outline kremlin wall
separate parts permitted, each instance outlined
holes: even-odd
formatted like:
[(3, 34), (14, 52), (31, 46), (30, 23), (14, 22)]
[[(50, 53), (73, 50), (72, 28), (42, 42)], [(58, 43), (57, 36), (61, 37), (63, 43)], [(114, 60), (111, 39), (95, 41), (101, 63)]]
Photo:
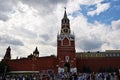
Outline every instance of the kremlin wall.
[(22, 73), (26, 72), (35, 73), (43, 72), (41, 73), (52, 72), (56, 73), (65, 72), (91, 72), (108, 71), (113, 70), (113, 71), (119, 68), (120, 68), (120, 50), (107, 50), (104, 52), (98, 52), (100, 51), (92, 52), (76, 52), (75, 47), (75, 38), (74, 34), (71, 33), (70, 24), (70, 20), (69, 20), (67, 15), (66, 10), (65, 10), (63, 18), (61, 21), (61, 27), (60, 34), (57, 35), (57, 56), (52, 55), (50, 56), (43, 57), (39, 57), (40, 54), (38, 48), (37, 50), (37, 46), (34, 52), (33, 50), (33, 54), (31, 54), (24, 58), (16, 59), (11, 59), (11, 50), (10, 45), (7, 49), (4, 57), (3, 60), (4, 61), (8, 64), (8, 68), (11, 74), (12, 73)]

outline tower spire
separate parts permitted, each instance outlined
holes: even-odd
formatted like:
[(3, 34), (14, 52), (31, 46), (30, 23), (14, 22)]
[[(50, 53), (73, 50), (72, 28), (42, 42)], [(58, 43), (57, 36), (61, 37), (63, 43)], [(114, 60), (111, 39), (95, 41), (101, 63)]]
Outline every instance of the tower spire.
[(35, 57), (39, 57), (39, 52), (36, 46), (35, 52), (34, 50), (33, 54)]
[(35, 51), (36, 52), (38, 52), (37, 45)]
[(64, 14), (64, 18), (67, 18), (66, 7), (64, 7), (65, 11)]
[(71, 33), (70, 26), (69, 22), (70, 22), (68, 18), (67, 19), (66, 7), (64, 7), (65, 10), (63, 20), (62, 18), (61, 29), (61, 34), (66, 34), (64, 35), (69, 34)]

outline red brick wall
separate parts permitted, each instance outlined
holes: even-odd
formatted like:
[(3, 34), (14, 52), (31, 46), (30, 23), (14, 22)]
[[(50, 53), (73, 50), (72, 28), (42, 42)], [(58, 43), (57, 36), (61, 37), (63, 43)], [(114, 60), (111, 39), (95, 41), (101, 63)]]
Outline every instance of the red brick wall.
[(29, 58), (25, 59), (19, 59), (7, 61), (7, 62), (9, 66), (10, 71), (38, 71), (51, 69), (56, 70), (56, 62), (57, 58), (55, 57), (50, 57), (52, 56), (48, 57), (43, 57), (32, 59), (27, 59)]
[(77, 59), (77, 68), (81, 71), (82, 71), (83, 65), (89, 66), (92, 71), (94, 72), (98, 72), (101, 67), (103, 67), (107, 69), (108, 67), (112, 67), (112, 68), (116, 67), (120, 67), (120, 58), (118, 57), (102, 57), (104, 58), (100, 57), (95, 57), (97, 58), (81, 58)]
[[(57, 73), (57, 65), (60, 64), (58, 65), (62, 65), (66, 62), (61, 62), (58, 57), (58, 59), (55, 57), (51, 57), (51, 56), (49, 57), (44, 57), (33, 59), (21, 59), (11, 60), (7, 62), (9, 65), (9, 69), (12, 71), (34, 71), (32, 70), (37, 71), (46, 70), (50, 69), (54, 70), (55, 73)], [(81, 71), (82, 71), (83, 65), (89, 66), (92, 71), (94, 72), (98, 72), (101, 67), (107, 68), (110, 67), (114, 67), (112, 68), (116, 67), (120, 67), (120, 58), (118, 57), (107, 57), (109, 58), (105, 57), (107, 58), (103, 57), (104, 58), (100, 57), (98, 59), (98, 57), (96, 58), (77, 58), (77, 59), (76, 61), (73, 57), (70, 61), (70, 62), (72, 66), (72, 67), (77, 66), (77, 68)], [(61, 59), (63, 59), (66, 54), (61, 54)], [(69, 56), (73, 56), (75, 55), (71, 55)], [(34, 63), (34, 67), (33, 69), (33, 65)]]

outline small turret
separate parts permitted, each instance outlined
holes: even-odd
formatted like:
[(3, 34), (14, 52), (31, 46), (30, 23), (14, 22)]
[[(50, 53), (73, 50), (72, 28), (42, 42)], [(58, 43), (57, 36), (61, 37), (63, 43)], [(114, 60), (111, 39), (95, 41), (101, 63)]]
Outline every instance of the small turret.
[(4, 55), (4, 60), (10, 60), (11, 58), (11, 50), (10, 45), (6, 50), (5, 57)]
[(39, 52), (36, 46), (35, 52), (34, 50), (33, 54), (35, 57), (39, 57)]

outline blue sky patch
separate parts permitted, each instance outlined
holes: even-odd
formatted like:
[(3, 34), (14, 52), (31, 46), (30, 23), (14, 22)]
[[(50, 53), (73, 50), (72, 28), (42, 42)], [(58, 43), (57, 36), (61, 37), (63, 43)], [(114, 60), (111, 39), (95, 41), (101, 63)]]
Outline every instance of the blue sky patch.
[(88, 20), (88, 22), (93, 23), (96, 21), (100, 21), (98, 22), (106, 24), (109, 25), (111, 25), (111, 23), (113, 20), (117, 20), (120, 19), (120, 0), (113, 0), (111, 1), (107, 0), (103, 0), (105, 1), (101, 2), (102, 4), (106, 3), (110, 3), (110, 8), (103, 12), (98, 15), (94, 15), (94, 16), (87, 15), (88, 12), (91, 11), (95, 10), (97, 8), (96, 5), (88, 5), (90, 6), (86, 5), (80, 5), (80, 6), (82, 10), (77, 11), (72, 14), (70, 14), (74, 17), (79, 16), (79, 13), (82, 13)]

